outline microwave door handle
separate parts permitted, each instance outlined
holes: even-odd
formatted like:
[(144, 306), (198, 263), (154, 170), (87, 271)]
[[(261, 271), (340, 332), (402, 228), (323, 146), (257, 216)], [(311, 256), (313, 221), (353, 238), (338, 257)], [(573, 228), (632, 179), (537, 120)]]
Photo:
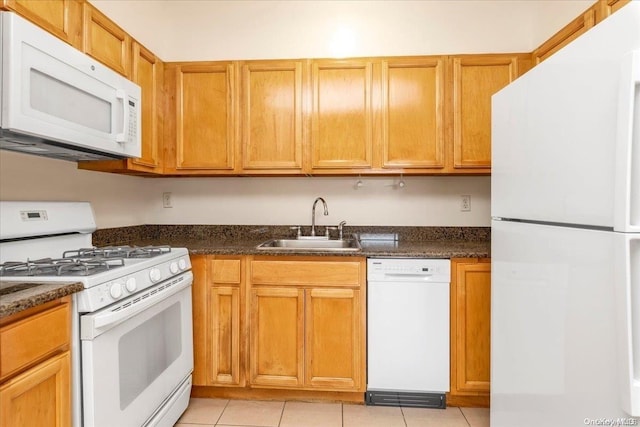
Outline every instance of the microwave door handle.
[(119, 88), (116, 92), (116, 98), (121, 100), (122, 104), (123, 118), (123, 132), (116, 134), (116, 142), (121, 143), (125, 143), (127, 140), (127, 136), (129, 132), (129, 117), (127, 105), (127, 95), (125, 91)]

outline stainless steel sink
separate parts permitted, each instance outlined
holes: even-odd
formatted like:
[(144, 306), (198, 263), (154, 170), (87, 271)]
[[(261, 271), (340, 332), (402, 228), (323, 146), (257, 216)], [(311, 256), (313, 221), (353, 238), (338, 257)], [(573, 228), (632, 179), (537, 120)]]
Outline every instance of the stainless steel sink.
[(311, 251), (350, 252), (361, 251), (361, 247), (359, 242), (357, 239), (349, 238), (347, 239), (334, 240), (312, 239), (308, 240), (302, 239), (272, 239), (262, 243), (257, 246), (257, 249), (262, 250), (289, 250), (293, 251), (298, 250)]

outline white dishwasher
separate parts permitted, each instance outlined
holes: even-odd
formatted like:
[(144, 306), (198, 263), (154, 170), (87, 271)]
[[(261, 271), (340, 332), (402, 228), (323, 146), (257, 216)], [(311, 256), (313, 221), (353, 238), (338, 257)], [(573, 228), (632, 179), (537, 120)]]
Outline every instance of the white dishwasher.
[(445, 393), (449, 391), (450, 365), (449, 337), (450, 331), (450, 261), (446, 259), (429, 259), (369, 258), (367, 262), (367, 293), (368, 351), (366, 404), (371, 405), (442, 408), (446, 407)]

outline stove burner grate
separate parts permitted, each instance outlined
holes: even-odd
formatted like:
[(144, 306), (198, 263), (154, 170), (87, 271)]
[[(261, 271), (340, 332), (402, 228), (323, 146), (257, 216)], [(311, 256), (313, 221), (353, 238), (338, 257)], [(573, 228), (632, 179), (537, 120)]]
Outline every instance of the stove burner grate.
[(148, 246), (111, 246), (87, 248), (83, 248), (64, 252), (62, 257), (88, 257), (111, 258), (149, 258), (171, 252), (171, 247), (167, 245), (152, 245)]
[(0, 265), (0, 276), (10, 277), (29, 276), (88, 276), (106, 271), (112, 269), (124, 266), (124, 258), (111, 258), (83, 257), (68, 257), (55, 259), (49, 258), (45, 258), (37, 260), (28, 260), (25, 262), (7, 262)]

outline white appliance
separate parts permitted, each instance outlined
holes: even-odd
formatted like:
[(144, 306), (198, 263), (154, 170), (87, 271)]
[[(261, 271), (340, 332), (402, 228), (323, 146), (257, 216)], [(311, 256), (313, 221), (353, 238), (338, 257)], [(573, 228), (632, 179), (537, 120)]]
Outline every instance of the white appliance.
[(92, 209), (87, 202), (0, 202), (0, 281), (35, 282), (50, 281), (81, 282), (85, 289), (73, 296), (72, 343), (72, 403), (73, 425), (77, 427), (147, 426), (172, 427), (189, 404), (193, 366), (192, 309), (191, 290), (193, 278), (187, 249), (164, 246), (91, 248), (91, 233), (96, 229)]
[(450, 354), (449, 349), (449, 321), (450, 261), (445, 259), (403, 259), (395, 258), (383, 259), (369, 258), (367, 262), (367, 327), (368, 331), (367, 344), (367, 384), (366, 401), (368, 405), (446, 408), (445, 392), (449, 391)]
[(633, 1), (495, 95), (493, 99), (492, 234), (491, 425), (495, 427), (518, 426), (640, 425), (640, 234), (640, 1)]
[(0, 12), (0, 89), (0, 148), (66, 160), (94, 160), (141, 156), (141, 88), (137, 85), (31, 23), (11, 12)]

